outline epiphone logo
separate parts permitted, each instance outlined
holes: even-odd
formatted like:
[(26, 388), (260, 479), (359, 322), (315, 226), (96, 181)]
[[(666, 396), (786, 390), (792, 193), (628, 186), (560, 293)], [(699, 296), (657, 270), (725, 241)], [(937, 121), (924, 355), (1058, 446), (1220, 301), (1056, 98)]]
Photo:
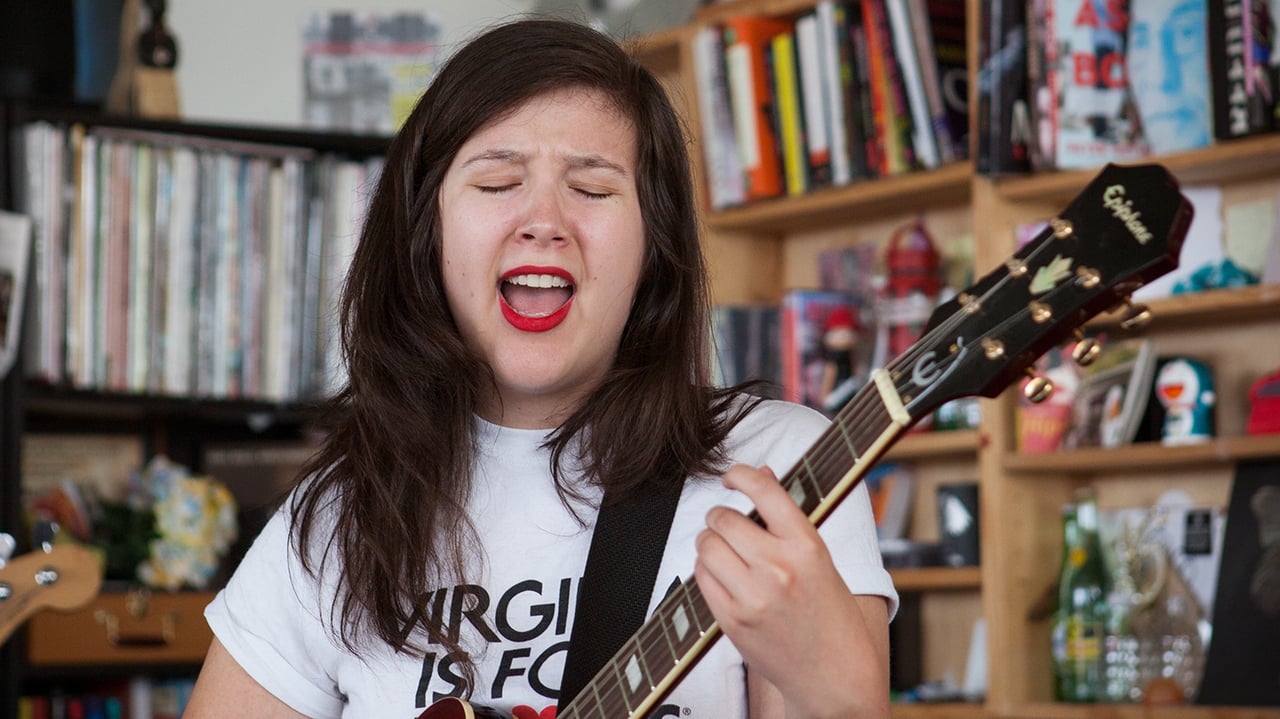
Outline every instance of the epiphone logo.
[(1141, 212), (1134, 209), (1132, 201), (1126, 198), (1125, 188), (1120, 185), (1111, 185), (1104, 191), (1103, 204), (1118, 219), (1123, 222), (1125, 226), (1140, 244), (1147, 244), (1154, 236), (1141, 220)]
[(951, 374), (958, 367), (958, 360), (964, 356), (966, 351), (963, 338), (958, 336), (955, 341), (956, 349), (950, 356), (942, 360), (938, 359), (939, 351), (931, 350), (923, 354), (912, 369), (912, 381), (924, 390)]

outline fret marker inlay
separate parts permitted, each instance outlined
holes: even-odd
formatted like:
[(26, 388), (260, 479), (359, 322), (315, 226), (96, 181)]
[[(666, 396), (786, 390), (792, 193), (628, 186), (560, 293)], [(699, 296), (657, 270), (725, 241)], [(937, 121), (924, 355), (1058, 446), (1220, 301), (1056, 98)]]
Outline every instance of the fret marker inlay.
[(799, 482), (798, 481), (792, 482), (788, 488), (788, 492), (796, 505), (803, 507), (806, 497), (805, 490), (801, 487)]
[(638, 662), (637, 658), (633, 655), (628, 662), (625, 671), (626, 678), (631, 692), (635, 692), (640, 688), (643, 678), (643, 674)]
[(677, 637), (682, 640), (686, 637), (691, 626), (688, 616), (684, 607), (679, 605), (676, 609), (672, 618), (673, 624)]

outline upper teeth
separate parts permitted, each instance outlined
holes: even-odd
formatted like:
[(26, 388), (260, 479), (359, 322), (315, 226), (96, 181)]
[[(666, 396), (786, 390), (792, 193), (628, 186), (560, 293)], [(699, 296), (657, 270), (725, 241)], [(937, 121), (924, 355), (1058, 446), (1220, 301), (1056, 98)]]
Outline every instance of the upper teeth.
[(565, 287), (569, 286), (569, 282), (562, 277), (549, 274), (523, 274), (506, 278), (505, 281), (513, 284), (538, 288)]

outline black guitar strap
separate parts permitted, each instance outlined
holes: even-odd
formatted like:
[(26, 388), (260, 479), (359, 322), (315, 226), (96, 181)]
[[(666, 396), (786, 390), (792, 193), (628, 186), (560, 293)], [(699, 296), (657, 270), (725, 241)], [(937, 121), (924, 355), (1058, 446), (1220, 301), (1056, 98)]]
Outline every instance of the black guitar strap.
[(598, 516), (581, 582), (558, 701), (558, 713), (564, 709), (644, 622), (682, 487), (677, 485), (660, 493), (642, 493), (617, 503), (604, 502)]

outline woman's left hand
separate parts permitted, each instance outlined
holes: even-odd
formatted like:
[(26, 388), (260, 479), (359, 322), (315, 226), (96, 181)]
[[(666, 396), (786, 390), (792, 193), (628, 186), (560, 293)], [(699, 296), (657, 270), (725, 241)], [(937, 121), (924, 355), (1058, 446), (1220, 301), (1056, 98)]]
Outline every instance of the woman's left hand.
[[(713, 507), (697, 540), (696, 580), (721, 628), (745, 658), (751, 680), (765, 679), (779, 691), (788, 717), (888, 717), (888, 621), (886, 604), (881, 597), (852, 595), (837, 571), (825, 543), (770, 470), (737, 465), (725, 472), (724, 484), (749, 496), (766, 526), (761, 527), (745, 515), (728, 507)], [(764, 715), (752, 708), (753, 719)]]

